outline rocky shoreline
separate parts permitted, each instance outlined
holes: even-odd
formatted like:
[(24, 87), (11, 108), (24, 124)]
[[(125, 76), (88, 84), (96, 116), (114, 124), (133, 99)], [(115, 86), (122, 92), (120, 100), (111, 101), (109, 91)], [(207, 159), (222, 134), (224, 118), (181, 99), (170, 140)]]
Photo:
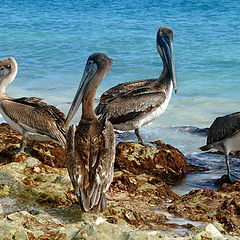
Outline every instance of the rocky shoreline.
[(42, 239), (60, 239), (123, 240), (187, 239), (205, 240), (216, 239), (240, 239), (240, 180), (233, 184), (225, 183), (221, 185), (220, 189), (215, 191), (206, 189), (195, 190), (181, 196), (172, 191), (171, 187), (188, 172), (197, 171), (197, 167), (189, 166), (183, 154), (177, 149), (160, 141), (155, 142), (158, 148), (146, 147), (135, 143), (127, 142), (118, 143), (116, 150), (115, 172), (114, 179), (108, 193), (108, 210), (102, 214), (82, 213), (79, 209), (67, 171), (65, 163), (65, 150), (55, 144), (49, 143), (37, 143), (29, 155), (23, 154), (16, 154), (16, 148), (20, 147), (21, 137), (18, 133), (10, 129), (8, 125), (3, 123), (0, 127), (0, 239)]

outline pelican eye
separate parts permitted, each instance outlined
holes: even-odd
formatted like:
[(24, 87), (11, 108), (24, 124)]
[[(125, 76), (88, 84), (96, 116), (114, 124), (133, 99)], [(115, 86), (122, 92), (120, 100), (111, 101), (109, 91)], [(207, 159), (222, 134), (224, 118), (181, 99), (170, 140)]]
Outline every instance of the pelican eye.
[(0, 68), (0, 70), (4, 71), (2, 70), (6, 69), (2, 66)]

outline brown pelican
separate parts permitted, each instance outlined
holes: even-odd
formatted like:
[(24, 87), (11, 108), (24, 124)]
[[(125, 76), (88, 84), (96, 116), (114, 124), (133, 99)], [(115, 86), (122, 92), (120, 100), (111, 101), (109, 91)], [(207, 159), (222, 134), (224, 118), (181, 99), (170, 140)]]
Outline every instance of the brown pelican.
[(207, 144), (199, 148), (203, 151), (207, 151), (211, 149), (216, 149), (225, 154), (225, 160), (227, 168), (227, 174), (230, 180), (232, 181), (232, 176), (238, 178), (231, 173), (228, 156), (230, 152), (235, 151), (240, 151), (240, 112), (236, 112), (222, 117), (217, 117), (214, 121), (212, 125), (210, 126), (207, 139)]
[(111, 67), (112, 60), (102, 53), (95, 53), (88, 57), (82, 79), (69, 111), (65, 125), (67, 126), (82, 103), (82, 114), (81, 119), (77, 127), (73, 126), (70, 127), (67, 134), (67, 166), (70, 177), (81, 207), (83, 211), (88, 211), (92, 209), (102, 212), (106, 209), (106, 199), (105, 194), (111, 183), (113, 178), (115, 151), (115, 139), (113, 127), (110, 122), (102, 118), (100, 122), (94, 112), (94, 99), (96, 92), (98, 86)]
[(173, 87), (177, 93), (177, 87), (174, 64), (173, 57), (173, 48), (172, 44), (173, 38), (173, 31), (168, 27), (164, 26), (159, 28), (156, 39), (157, 49), (163, 61), (163, 70), (159, 78), (134, 81), (120, 84), (104, 92), (100, 98), (100, 102), (95, 111), (97, 115), (101, 115), (101, 117), (109, 119), (115, 129), (126, 131), (134, 129), (139, 142), (143, 144), (144, 142), (140, 134), (139, 129), (144, 125), (152, 121), (163, 113), (167, 107), (172, 94)]
[(19, 132), (23, 135), (23, 142), (19, 152), (24, 152), (25, 147), (27, 143), (27, 138), (31, 138), (34, 141), (53, 141), (64, 145), (66, 141), (65, 136), (65, 132), (63, 126), (65, 121), (65, 117), (63, 113), (59, 111), (56, 107), (49, 105), (41, 101), (41, 99), (33, 97), (13, 98), (7, 95), (5, 91), (6, 87), (15, 79), (18, 69), (17, 61), (12, 57), (0, 60), (0, 112), (7, 123), (14, 129)]

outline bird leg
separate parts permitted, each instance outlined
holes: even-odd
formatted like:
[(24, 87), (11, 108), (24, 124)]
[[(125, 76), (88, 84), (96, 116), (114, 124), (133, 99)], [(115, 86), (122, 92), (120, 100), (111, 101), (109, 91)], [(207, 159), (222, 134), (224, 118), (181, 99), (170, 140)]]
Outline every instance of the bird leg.
[(23, 139), (21, 147), (19, 151), (19, 153), (25, 153), (25, 151), (24, 151), (27, 144), (27, 138), (24, 134), (23, 137)]
[(138, 129), (139, 128), (135, 129), (135, 134), (137, 137), (139, 145), (140, 144), (144, 146), (151, 147), (152, 147), (156, 148), (157, 147), (153, 144), (145, 142), (142, 138), (140, 134), (140, 130)]
[(227, 168), (227, 174), (231, 182), (235, 182), (232, 180), (232, 177), (239, 179), (240, 179), (240, 178), (231, 173), (229, 161), (229, 158), (228, 154), (225, 154), (225, 160)]
[(36, 142), (37, 141), (33, 140), (32, 141), (31, 145), (27, 148), (26, 147), (28, 139), (28, 135), (27, 134), (23, 134), (23, 139), (21, 147), (19, 151), (19, 153), (26, 153), (26, 149), (28, 152), (32, 151), (33, 147)]
[(225, 155), (225, 160), (227, 168), (227, 175), (230, 176), (231, 174), (229, 161), (228, 156), (228, 154)]
[(135, 129), (135, 134), (137, 137), (138, 141), (140, 144), (145, 145), (145, 144), (140, 134), (140, 130), (138, 129), (139, 128)]

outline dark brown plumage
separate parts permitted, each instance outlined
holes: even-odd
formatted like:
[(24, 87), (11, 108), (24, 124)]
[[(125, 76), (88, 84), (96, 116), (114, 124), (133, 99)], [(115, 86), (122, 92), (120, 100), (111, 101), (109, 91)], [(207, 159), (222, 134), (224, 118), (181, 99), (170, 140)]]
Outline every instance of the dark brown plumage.
[(232, 176), (235, 177), (231, 172), (230, 167), (228, 156), (232, 151), (240, 151), (240, 112), (236, 112), (225, 116), (216, 118), (211, 126), (210, 126), (207, 139), (207, 144), (199, 148), (203, 151), (207, 151), (211, 149), (215, 149), (220, 151), (224, 153), (225, 155), (225, 160), (227, 168), (227, 176), (228, 174), (230, 180), (232, 180)]
[(236, 112), (222, 117), (217, 117), (214, 121), (212, 125), (210, 126), (207, 139), (207, 144), (209, 144), (220, 141), (226, 138), (232, 137), (237, 131), (240, 131), (240, 112)]
[(93, 210), (101, 212), (106, 209), (106, 199), (105, 194), (110, 185), (113, 178), (115, 151), (115, 139), (113, 127), (110, 122), (105, 119), (98, 120), (94, 111), (94, 99), (97, 88), (104, 76), (109, 71), (111, 64), (111, 60), (104, 53), (95, 53), (88, 58), (82, 80), (71, 107), (68, 114), (66, 125), (71, 121), (79, 106), (82, 102), (82, 114), (81, 119), (77, 127), (73, 126), (70, 127), (67, 134), (67, 164), (68, 170), (75, 192), (78, 197), (82, 211), (88, 211)]

